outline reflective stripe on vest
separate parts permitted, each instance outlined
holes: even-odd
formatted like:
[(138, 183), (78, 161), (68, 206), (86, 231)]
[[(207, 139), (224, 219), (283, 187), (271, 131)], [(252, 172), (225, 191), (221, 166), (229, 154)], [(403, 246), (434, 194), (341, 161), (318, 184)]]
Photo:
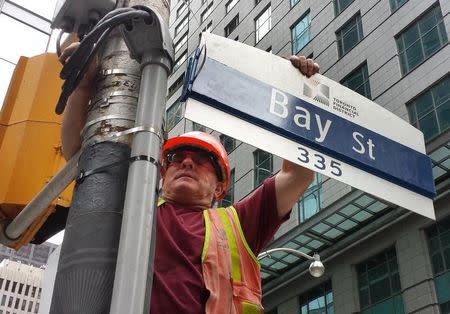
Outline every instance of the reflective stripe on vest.
[(210, 293), (205, 309), (207, 314), (218, 313), (242, 313), (246, 314), (262, 312), (261, 299), (261, 287), (259, 267), (259, 263), (256, 257), (251, 250), (246, 241), (241, 227), (236, 210), (232, 207), (226, 208), (204, 210), (205, 228), (205, 240), (202, 255), (202, 268), (205, 285)]

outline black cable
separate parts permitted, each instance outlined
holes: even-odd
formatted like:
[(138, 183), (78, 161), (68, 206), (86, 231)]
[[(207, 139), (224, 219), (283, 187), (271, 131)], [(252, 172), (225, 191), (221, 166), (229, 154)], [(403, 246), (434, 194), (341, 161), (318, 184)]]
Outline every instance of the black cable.
[(57, 56), (60, 57), (61, 55), (61, 41), (62, 35), (66, 32), (62, 29), (59, 33), (56, 40), (56, 48)]
[(74, 69), (78, 68), (79, 64), (84, 61), (103, 32), (108, 28), (117, 26), (130, 19), (137, 16), (135, 15), (137, 12), (124, 12), (126, 13), (121, 13), (103, 21), (100, 21), (92, 31), (86, 35), (80, 43), (80, 45), (77, 50), (73, 53), (71, 57), (63, 68), (60, 75), (62, 79), (66, 79), (73, 74)]
[[(85, 37), (84, 41), (88, 43), (87, 49), (80, 50), (80, 54), (73, 57), (76, 57), (72, 63), (78, 65), (81, 63), (87, 63), (89, 58), (93, 59), (92, 58), (93, 52), (97, 50), (95, 47), (99, 45), (99, 38), (105, 38), (105, 32), (109, 32), (112, 28), (128, 21), (132, 18), (141, 17), (147, 17), (147, 13), (143, 12), (136, 11), (132, 12), (122, 13), (114, 17), (110, 20), (106, 20), (101, 24), (96, 27), (92, 32)], [(62, 71), (61, 75), (63, 79), (67, 78), (66, 74), (73, 75), (73, 70), (68, 73)], [(73, 59), (71, 58), (69, 62)], [(72, 70), (72, 67), (69, 69)], [(68, 65), (71, 66), (72, 64)]]
[(120, 8), (106, 14), (88, 34), (83, 39), (77, 49), (72, 55), (61, 71), (60, 77), (65, 80), (60, 97), (56, 106), (55, 111), (57, 114), (61, 114), (64, 110), (68, 98), (82, 79), (101, 44), (113, 28), (129, 21), (134, 18), (149, 18), (151, 12), (148, 8), (141, 6), (137, 6), (130, 8)]
[[(74, 69), (78, 67), (80, 63), (84, 61), (101, 35), (108, 27), (115, 26), (119, 25), (121, 16), (117, 17), (120, 13), (121, 14), (135, 10), (129, 8), (119, 9), (118, 8), (117, 12), (112, 12), (108, 13), (105, 17), (100, 20), (92, 31), (86, 35), (80, 43), (80, 45), (77, 50), (73, 53), (71, 57), (63, 68), (60, 75), (61, 79), (66, 79), (73, 74)], [(105, 21), (110, 23), (106, 24), (105, 25)], [(116, 20), (119, 19), (119, 22)]]

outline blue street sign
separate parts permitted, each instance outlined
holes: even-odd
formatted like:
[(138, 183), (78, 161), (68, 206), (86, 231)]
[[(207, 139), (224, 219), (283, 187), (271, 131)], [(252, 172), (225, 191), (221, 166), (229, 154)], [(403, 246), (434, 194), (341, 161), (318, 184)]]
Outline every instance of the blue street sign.
[(434, 182), (431, 171), (431, 161), (428, 156), (330, 112), (322, 109), (313, 104), (282, 91), (227, 66), (213, 59), (206, 57), (201, 66), (193, 83), (186, 92), (186, 96), (200, 101), (228, 113), (295, 141), (301, 143), (342, 161), (427, 197), (432, 198), (435, 194)]

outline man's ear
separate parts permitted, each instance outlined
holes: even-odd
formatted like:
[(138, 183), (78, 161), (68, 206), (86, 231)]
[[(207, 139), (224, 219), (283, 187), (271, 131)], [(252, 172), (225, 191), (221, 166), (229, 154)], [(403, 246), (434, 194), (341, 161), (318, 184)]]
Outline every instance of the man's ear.
[(219, 196), (223, 193), (224, 189), (224, 183), (222, 182), (218, 182), (215, 189), (214, 194), (215, 199), (217, 200)]

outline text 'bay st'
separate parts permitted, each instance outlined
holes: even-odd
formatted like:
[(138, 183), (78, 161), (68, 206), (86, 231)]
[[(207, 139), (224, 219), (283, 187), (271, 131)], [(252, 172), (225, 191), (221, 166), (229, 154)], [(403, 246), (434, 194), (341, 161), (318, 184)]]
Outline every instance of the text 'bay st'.
[[(299, 127), (311, 131), (313, 128), (313, 134), (318, 132), (318, 136), (314, 136), (314, 140), (320, 144), (326, 140), (327, 135), (330, 131), (333, 121), (328, 119), (324, 120), (318, 113), (315, 113), (313, 118), (309, 110), (301, 106), (294, 106), (296, 107), (289, 106), (287, 95), (281, 91), (272, 87), (272, 91), (269, 109), (270, 113), (284, 119), (292, 119), (295, 124)], [(359, 154), (363, 154), (368, 153), (370, 159), (375, 160), (374, 149), (375, 145), (370, 137), (364, 144), (365, 137), (362, 133), (355, 131), (352, 134), (353, 143), (352, 141), (352, 149)]]

